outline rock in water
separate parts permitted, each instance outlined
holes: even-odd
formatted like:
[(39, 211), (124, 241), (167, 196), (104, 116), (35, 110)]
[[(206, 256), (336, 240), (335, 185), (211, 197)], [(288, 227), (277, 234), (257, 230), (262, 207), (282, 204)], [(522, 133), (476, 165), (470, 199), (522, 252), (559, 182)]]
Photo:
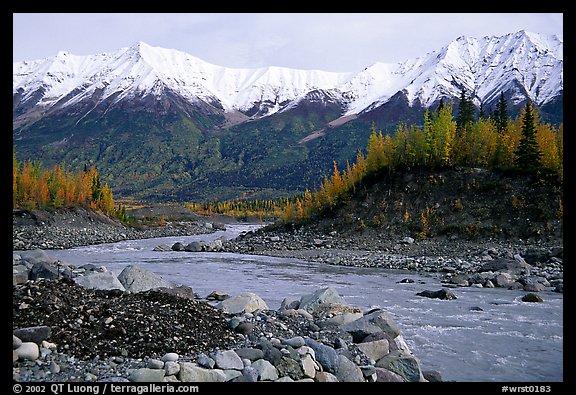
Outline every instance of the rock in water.
[(431, 298), (435, 298), (443, 300), (448, 300), (457, 299), (457, 298), (451, 291), (444, 289), (440, 289), (442, 290), (434, 291), (426, 290), (418, 293), (415, 295)]
[(543, 302), (543, 299), (538, 295), (533, 293), (529, 293), (529, 294), (524, 295), (521, 300), (525, 302)]

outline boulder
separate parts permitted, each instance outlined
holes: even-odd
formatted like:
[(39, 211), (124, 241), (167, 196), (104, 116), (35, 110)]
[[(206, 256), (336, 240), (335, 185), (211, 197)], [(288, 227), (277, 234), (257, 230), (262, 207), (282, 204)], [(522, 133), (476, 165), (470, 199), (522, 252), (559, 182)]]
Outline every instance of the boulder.
[(339, 362), (337, 352), (332, 348), (309, 338), (305, 338), (306, 345), (314, 350), (316, 361), (322, 366), (324, 370), (331, 373), (335, 373)]
[(319, 289), (314, 292), (310, 294), (304, 295), (300, 298), (299, 308), (307, 311), (313, 315), (320, 307), (323, 304), (329, 303), (344, 304), (344, 301), (333, 287), (328, 287), (326, 288)]
[(376, 367), (375, 369), (377, 377), (375, 382), (404, 382), (405, 380), (399, 375), (387, 369)]
[(13, 335), (20, 339), (23, 342), (33, 342), (39, 345), (45, 340), (49, 338), (52, 331), (50, 327), (46, 326), (37, 326), (33, 327), (29, 327), (17, 329), (13, 330)]
[(222, 240), (218, 239), (217, 239), (203, 246), (204, 251), (208, 251), (217, 252), (221, 251), (223, 249), (223, 245)]
[(136, 265), (129, 265), (123, 269), (121, 273), (118, 275), (118, 279), (125, 289), (129, 292), (135, 293), (157, 288), (164, 287), (171, 288), (175, 286), (171, 281), (166, 280), (159, 275), (155, 273)]
[(529, 294), (524, 295), (521, 300), (524, 302), (543, 302), (543, 299), (538, 295), (533, 293), (529, 293)]
[(364, 376), (361, 369), (353, 362), (343, 355), (338, 355), (338, 362), (336, 370), (335, 375), (338, 378), (339, 382), (365, 382)]
[(269, 310), (269, 308), (264, 300), (257, 295), (251, 292), (247, 292), (241, 294), (237, 296), (231, 297), (219, 303), (217, 307), (222, 309), (226, 312), (234, 314), (242, 313), (247, 312), (253, 312), (257, 310)]
[(376, 361), (380, 359), (389, 353), (390, 349), (388, 340), (384, 339), (368, 342), (363, 342), (356, 345), (369, 359)]
[(315, 380), (318, 382), (338, 382), (338, 378), (334, 375), (331, 373), (323, 371), (321, 371), (316, 373)]
[(261, 381), (273, 381), (279, 379), (277, 368), (268, 361), (264, 359), (260, 359), (252, 363), (251, 367), (256, 370)]
[(540, 292), (545, 290), (545, 286), (543, 284), (535, 282), (531, 282), (533, 283), (528, 283), (524, 285), (523, 289), (524, 291), (533, 292)]
[(221, 369), (206, 369), (201, 367), (194, 363), (188, 362), (181, 362), (180, 365), (179, 379), (183, 382), (226, 382), (226, 376)]
[(241, 348), (236, 350), (236, 354), (241, 358), (243, 359), (247, 359), (253, 362), (259, 359), (262, 359), (264, 355), (262, 350), (261, 349), (253, 348)]
[(40, 354), (38, 345), (33, 342), (23, 342), (16, 350), (17, 355), (19, 360), (34, 360), (38, 359)]
[(434, 291), (427, 290), (417, 293), (416, 295), (430, 298), (434, 298), (444, 300), (448, 300), (457, 299), (457, 298), (451, 291), (444, 289), (440, 289), (442, 290)]
[(351, 334), (355, 343), (359, 343), (368, 335), (380, 332), (384, 332), (390, 336), (393, 339), (400, 335), (400, 330), (392, 317), (388, 313), (383, 310), (375, 310), (352, 322), (342, 326), (341, 329)]
[(478, 269), (479, 272), (492, 271), (494, 272), (499, 271), (519, 271), (525, 268), (529, 268), (531, 266), (527, 264), (515, 259), (500, 258), (496, 258), (491, 261), (489, 261), (483, 265)]
[(243, 363), (240, 357), (236, 353), (235, 351), (231, 350), (224, 351), (217, 351), (211, 355), (215, 362), (216, 367), (225, 370), (233, 369), (236, 370), (242, 370), (244, 367)]
[(129, 372), (128, 379), (132, 382), (161, 382), (164, 377), (166, 373), (163, 369), (141, 368), (139, 369), (134, 369)]
[(153, 251), (160, 252), (164, 252), (171, 251), (171, 247), (167, 245), (163, 244), (159, 245), (156, 245), (158, 246), (154, 247)]
[(425, 381), (421, 371), (419, 361), (412, 355), (407, 354), (399, 350), (391, 352), (376, 362), (375, 366), (389, 370), (401, 376), (405, 381), (412, 382), (416, 382)]
[(184, 251), (193, 252), (199, 252), (203, 251), (203, 247), (201, 243), (197, 241), (193, 241), (184, 247)]
[(67, 267), (62, 266), (57, 264), (53, 264), (46, 262), (38, 262), (33, 265), (28, 274), (28, 278), (31, 280), (36, 280), (40, 278), (46, 278), (44, 279), (54, 280), (62, 278), (72, 278), (72, 274), (71, 270)]
[(79, 285), (85, 288), (91, 289), (106, 290), (117, 289), (125, 292), (125, 288), (114, 273), (110, 271), (105, 272), (94, 272), (84, 276), (80, 276), (75, 278), (75, 282)]
[(185, 247), (183, 243), (179, 242), (177, 242), (173, 244), (171, 248), (174, 251), (184, 251)]
[(55, 258), (49, 256), (45, 251), (38, 249), (35, 250), (21, 251), (19, 253), (21, 261), (27, 262), (28, 264), (33, 265), (40, 262), (44, 262), (50, 264), (57, 262)]

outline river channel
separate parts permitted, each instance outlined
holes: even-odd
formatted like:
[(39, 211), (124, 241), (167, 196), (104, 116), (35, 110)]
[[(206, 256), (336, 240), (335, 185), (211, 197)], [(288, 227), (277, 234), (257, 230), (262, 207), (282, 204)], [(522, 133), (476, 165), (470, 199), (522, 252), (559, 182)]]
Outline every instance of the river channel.
[[(161, 244), (171, 246), (174, 242), (208, 241), (220, 238), (233, 238), (242, 232), (254, 229), (253, 225), (231, 224), (227, 230), (205, 235), (135, 240), (58, 250), (47, 251), (50, 255), (78, 266), (87, 263), (103, 266), (117, 274), (128, 265), (140, 265), (170, 280), (192, 287), (194, 292), (204, 297), (214, 290), (221, 290), (231, 295), (247, 292), (254, 292), (263, 298), (271, 309), (277, 309), (285, 297), (296, 298), (319, 288), (333, 286), (347, 303), (365, 309), (381, 307), (393, 315), (411, 349), (421, 362), (422, 370), (437, 370), (445, 381), (549, 382), (563, 381), (563, 295), (547, 290), (540, 293), (545, 303), (525, 303), (520, 300), (526, 291), (495, 288), (457, 288), (452, 290), (458, 299), (444, 301), (416, 296), (422, 289), (439, 290), (442, 286), (439, 277), (377, 268), (359, 268), (327, 265), (289, 258), (209, 252), (157, 252), (152, 249)], [(414, 283), (398, 283), (404, 279), (413, 279)]]

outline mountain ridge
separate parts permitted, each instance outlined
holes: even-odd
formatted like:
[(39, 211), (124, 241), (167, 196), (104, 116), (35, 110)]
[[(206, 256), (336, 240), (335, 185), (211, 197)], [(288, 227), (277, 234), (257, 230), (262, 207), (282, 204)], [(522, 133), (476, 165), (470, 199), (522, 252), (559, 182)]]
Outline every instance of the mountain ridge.
[[(63, 161), (77, 169), (87, 164), (96, 166), (117, 195), (160, 201), (232, 199), (245, 195), (250, 198), (272, 198), (289, 196), (319, 184), (325, 175), (332, 173), (334, 160), (342, 170), (355, 159), (358, 150), (365, 150), (372, 126), (392, 135), (400, 123), (421, 125), (426, 108), (436, 109), (441, 99), (451, 104), (455, 115), (462, 87), (478, 108), (481, 98), (485, 114), (494, 109), (496, 98), (503, 92), (508, 102), (509, 117), (514, 118), (528, 99), (547, 103), (538, 106), (541, 121), (558, 125), (563, 118), (562, 40), (518, 31), (505, 36), (476, 39), (464, 37), (422, 57), (394, 64), (376, 63), (357, 73), (330, 73), (274, 67), (251, 69), (231, 69), (210, 64), (183, 52), (151, 47), (143, 43), (109, 54), (78, 56), (63, 52), (49, 59), (15, 63), (13, 79), (13, 148), (19, 160), (41, 160), (46, 167)], [(512, 43), (521, 46), (517, 54)]]
[[(78, 56), (62, 51), (52, 58), (13, 63), (13, 109), (15, 126), (27, 125), (29, 109), (46, 113), (72, 106), (86, 100), (93, 100), (96, 106), (114, 96), (111, 105), (138, 95), (160, 98), (168, 90), (192, 105), (205, 105), (224, 115), (240, 112), (249, 119), (257, 119), (288, 110), (313, 92), (320, 91), (342, 105), (342, 116), (364, 114), (386, 103), (398, 92), (405, 92), (410, 106), (417, 100), (427, 108), (441, 97), (457, 97), (463, 88), (472, 93), (474, 104), (494, 100), (501, 91), (511, 87), (517, 90), (511, 97), (518, 102), (527, 96), (538, 105), (546, 104), (563, 92), (563, 41), (557, 37), (522, 31), (501, 36), (486, 36), (480, 39), (461, 36), (441, 49), (416, 58), (396, 63), (376, 63), (357, 73), (341, 73), (316, 70), (304, 70), (273, 66), (249, 69), (229, 68), (212, 64), (181, 51), (156, 47), (140, 42), (112, 53)], [(511, 86), (509, 81), (518, 81), (518, 87)]]

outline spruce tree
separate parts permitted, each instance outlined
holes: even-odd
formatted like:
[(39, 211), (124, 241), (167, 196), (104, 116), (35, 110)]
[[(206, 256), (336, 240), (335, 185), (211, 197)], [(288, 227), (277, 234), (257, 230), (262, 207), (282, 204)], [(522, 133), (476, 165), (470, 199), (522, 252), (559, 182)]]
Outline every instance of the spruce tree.
[(540, 166), (540, 158), (541, 156), (536, 139), (536, 129), (534, 123), (534, 116), (531, 104), (529, 101), (525, 108), (525, 112), (522, 121), (522, 135), (516, 153), (516, 165), (521, 169), (533, 169)]
[(457, 118), (456, 125), (457, 123), (457, 131), (459, 135), (462, 135), (466, 129), (474, 120), (474, 110), (473, 105), (471, 100), (466, 97), (466, 93), (463, 87), (461, 92), (460, 101)]
[(507, 102), (502, 91), (499, 100), (497, 101), (495, 114), (495, 121), (498, 133), (501, 133), (506, 130), (508, 123), (508, 117)]

